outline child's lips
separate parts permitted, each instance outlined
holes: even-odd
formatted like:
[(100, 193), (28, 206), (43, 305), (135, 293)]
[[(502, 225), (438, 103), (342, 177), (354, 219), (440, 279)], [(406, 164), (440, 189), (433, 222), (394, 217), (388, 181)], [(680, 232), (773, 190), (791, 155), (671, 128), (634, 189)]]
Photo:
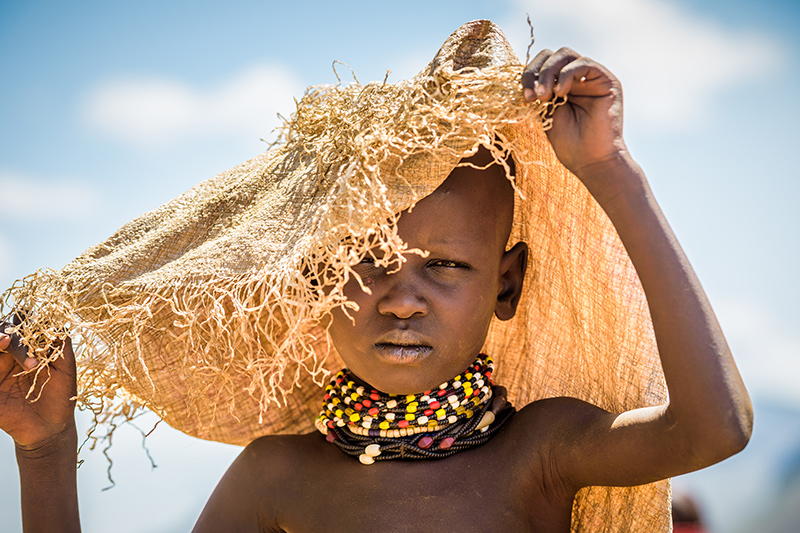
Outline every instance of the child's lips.
[(383, 360), (392, 364), (414, 364), (418, 363), (432, 353), (433, 347), (422, 344), (405, 344), (383, 343), (376, 343), (375, 347), (379, 355)]

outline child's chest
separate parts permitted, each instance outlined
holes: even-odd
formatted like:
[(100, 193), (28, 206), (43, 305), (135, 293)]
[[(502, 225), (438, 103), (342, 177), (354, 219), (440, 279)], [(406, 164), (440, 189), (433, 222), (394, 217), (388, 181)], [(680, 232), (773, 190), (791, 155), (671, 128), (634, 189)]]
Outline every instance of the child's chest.
[(462, 452), (445, 460), (403, 461), (388, 461), (366, 466), (342, 454), (344, 460), (316, 476), (309, 477), (290, 488), (297, 496), (279, 524), (287, 532), (312, 531), (382, 532), (435, 531), (569, 531), (573, 494), (555, 495), (537, 472), (536, 462), (518, 456), (500, 440), (492, 441), (478, 449)]

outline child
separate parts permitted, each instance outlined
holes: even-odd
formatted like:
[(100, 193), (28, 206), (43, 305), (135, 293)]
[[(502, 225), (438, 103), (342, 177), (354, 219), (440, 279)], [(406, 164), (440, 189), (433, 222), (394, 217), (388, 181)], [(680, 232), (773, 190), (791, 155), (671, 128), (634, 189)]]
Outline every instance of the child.
[[(622, 105), (620, 84), (604, 67), (567, 49), (540, 52), (522, 73), (522, 91), (506, 80), (505, 41), (491, 22), (475, 21), (458, 30), (408, 91), (367, 85), (345, 107), (336, 92), (308, 93), (319, 107), (299, 107), (289, 136), (306, 150), (290, 165), (282, 158), (248, 165), (275, 173), (310, 163), (323, 170), (314, 187), (332, 190), (328, 203), (309, 203), (326, 228), (325, 242), (307, 245), (299, 275), (281, 289), (282, 305), (270, 291), (255, 299), (225, 293), (216, 300), (185, 298), (206, 321), (153, 307), (155, 320), (136, 330), (135, 342), (186, 342), (205, 355), (218, 353), (192, 340), (194, 322), (213, 332), (207, 342), (239, 354), (241, 346), (212, 326), (237, 313), (265, 327), (251, 336), (266, 345), (304, 325), (305, 315), (289, 315), (298, 294), (314, 296), (301, 305), (330, 311), (315, 315), (347, 368), (326, 390), (316, 432), (263, 436), (248, 445), (220, 482), (199, 519), (195, 531), (411, 531), (421, 529), (472, 531), (664, 530), (670, 527), (658, 510), (630, 509), (634, 492), (607, 492), (612, 511), (587, 510), (599, 497), (585, 487), (642, 485), (708, 466), (741, 450), (749, 440), (752, 418), (749, 400), (710, 306), (622, 138)], [(34, 316), (1, 337), (0, 425), (15, 439), (22, 486), (23, 521), (27, 531), (78, 529), (74, 458), (76, 437), (70, 398), (75, 394), (75, 365), (70, 340), (49, 343), (58, 356), (26, 354), (17, 337)], [(550, 390), (600, 389), (593, 362), (580, 373), (553, 371), (564, 351), (578, 360), (615, 361), (608, 381), (630, 385), (620, 401), (597, 395), (601, 407), (584, 400), (590, 395), (549, 397), (542, 382), (520, 382), (519, 376), (539, 375), (559, 384)], [(376, 131), (383, 107), (412, 134), (381, 141), (391, 148), (356, 165), (333, 164), (326, 156), (357, 160), (348, 150), (373, 150), (364, 138), (341, 133), (364, 116), (346, 114), (371, 103), (362, 131)], [(551, 162), (530, 147), (542, 130), (528, 127), (532, 111), (540, 115), (557, 160), (581, 181), (588, 193), (574, 193), (584, 215), (559, 218), (573, 182), (549, 180)], [(643, 310), (636, 295), (644, 289), (670, 401), (653, 406), (652, 399), (662, 397), (658, 380), (645, 368), (649, 330), (626, 326)], [(547, 354), (516, 349), (520, 337), (539, 339), (559, 315), (573, 328), (553, 337)], [(584, 285), (607, 255), (622, 253), (621, 242), (641, 282), (641, 289), (620, 263), (596, 285)], [(265, 412), (274, 432), (291, 428), (282, 416), (297, 416), (306, 387), (286, 397), (290, 409)], [(448, 108), (433, 121), (419, 110), (467, 101), (492, 117), (472, 113), (468, 122)], [(35, 404), (24, 399), (41, 360), (49, 360), (49, 382)], [(369, 202), (349, 202), (355, 176), (384, 175), (386, 182), (371, 182)], [(193, 379), (179, 367), (170, 383), (158, 382), (156, 357), (149, 360), (154, 390)], [(421, 130), (430, 133), (430, 154), (413, 150)], [(142, 378), (123, 382), (139, 397), (147, 397)], [(393, 189), (404, 190), (406, 205), (396, 217)], [(480, 107), (500, 90), (507, 107)], [(549, 255), (541, 251), (566, 237), (571, 245)], [(525, 226), (518, 219), (534, 201), (539, 207)], [(303, 226), (296, 202), (283, 217)], [(496, 346), (497, 371), (480, 350)], [(599, 227), (598, 249), (581, 230)], [(313, 132), (322, 128), (326, 148), (315, 149)], [(116, 251), (105, 247), (88, 255), (100, 261)], [(320, 120), (312, 113), (327, 104), (335, 109)], [(148, 247), (171, 265), (178, 256)], [(506, 385), (519, 411), (513, 412), (500, 385)], [(545, 231), (552, 240), (516, 238)], [(175, 408), (151, 401), (169, 419)], [(629, 507), (621, 513), (612, 509), (616, 496)], [(181, 332), (152, 333), (162, 323)], [(203, 370), (223, 371), (209, 357)], [(192, 254), (203, 247), (185, 236)], [(437, 131), (457, 132), (440, 142)], [(126, 363), (130, 375), (138, 376), (135, 363)], [(642, 490), (665, 494), (660, 485)], [(122, 242), (125, 228), (109, 241)], [(300, 356), (299, 365), (318, 367)], [(429, 176), (448, 168), (441, 180)], [(525, 322), (525, 333), (512, 325)]]

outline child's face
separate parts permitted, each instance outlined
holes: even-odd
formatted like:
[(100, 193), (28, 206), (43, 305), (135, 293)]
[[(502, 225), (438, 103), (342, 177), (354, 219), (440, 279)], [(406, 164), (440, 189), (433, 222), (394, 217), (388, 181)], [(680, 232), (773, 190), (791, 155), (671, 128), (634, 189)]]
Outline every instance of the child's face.
[[(392, 394), (411, 394), (434, 388), (463, 371), (474, 359), (482, 348), (493, 313), (504, 319), (512, 318), (519, 295), (525, 266), (525, 247), (521, 244), (504, 253), (513, 215), (513, 191), (501, 167), (496, 165), (486, 170), (458, 166), (437, 190), (417, 203), (411, 211), (401, 213), (398, 224), (399, 235), (410, 247), (428, 251), (430, 255), (405, 254), (406, 262), (393, 273), (367, 259), (355, 267), (371, 294), (365, 293), (353, 279), (344, 287), (345, 295), (360, 307), (352, 313), (354, 323), (339, 310), (335, 310), (330, 330), (334, 344), (349, 369), (362, 380), (381, 391)], [(488, 152), (480, 151), (472, 161), (488, 163)]]

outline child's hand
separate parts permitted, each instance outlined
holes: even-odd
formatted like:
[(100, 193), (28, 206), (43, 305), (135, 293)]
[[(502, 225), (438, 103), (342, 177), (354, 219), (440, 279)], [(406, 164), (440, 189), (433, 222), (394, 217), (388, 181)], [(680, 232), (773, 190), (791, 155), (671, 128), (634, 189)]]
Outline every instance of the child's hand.
[[(34, 447), (58, 435), (71, 427), (74, 422), (73, 416), (76, 391), (76, 380), (75, 361), (70, 339), (65, 339), (62, 346), (63, 356), (39, 371), (25, 372), (36, 367), (37, 363), (35, 359), (28, 357), (25, 347), (20, 345), (17, 336), (4, 333), (6, 324), (1, 324), (0, 329), (0, 427), (11, 436), (19, 447), (25, 448)], [(28, 394), (33, 385), (33, 391)]]
[(567, 48), (562, 48), (554, 53), (549, 50), (542, 50), (525, 69), (521, 78), (525, 99), (550, 102), (559, 97), (567, 97), (566, 103), (554, 109), (552, 127), (546, 133), (561, 163), (579, 177), (593, 165), (611, 161), (626, 150), (622, 135), (622, 91), (619, 81), (605, 67)]

